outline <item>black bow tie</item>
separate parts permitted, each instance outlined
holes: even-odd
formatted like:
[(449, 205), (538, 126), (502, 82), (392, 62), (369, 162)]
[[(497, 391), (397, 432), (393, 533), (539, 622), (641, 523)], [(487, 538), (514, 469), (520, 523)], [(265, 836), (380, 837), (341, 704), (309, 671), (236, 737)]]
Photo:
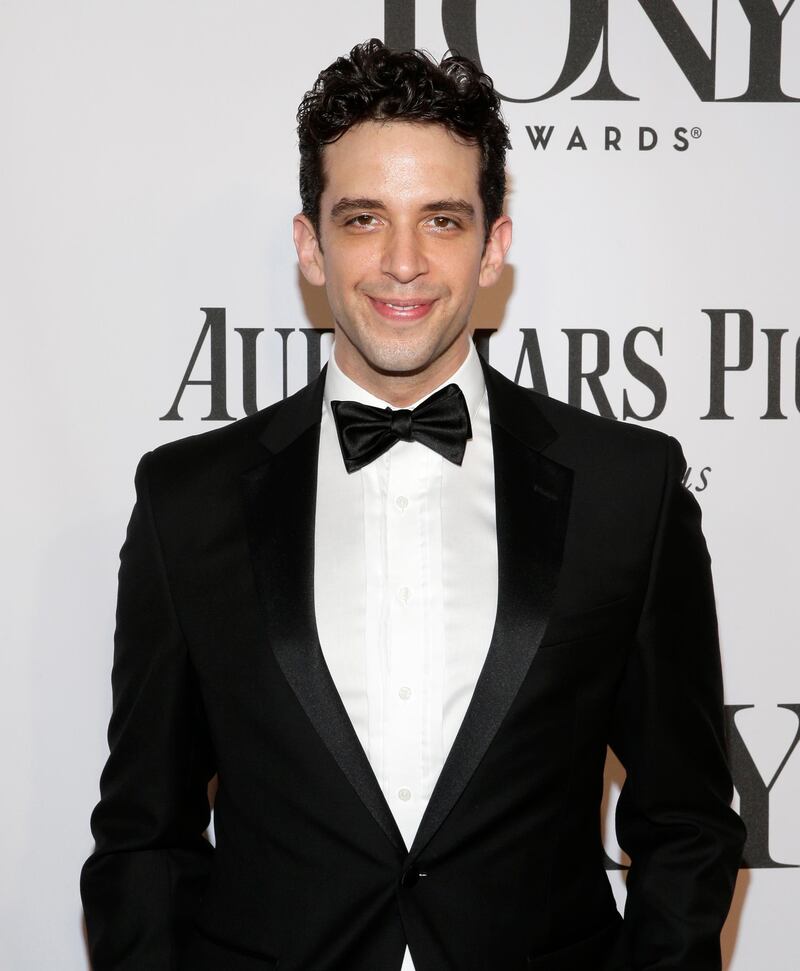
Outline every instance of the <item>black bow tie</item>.
[(352, 401), (330, 401), (348, 474), (359, 470), (387, 451), (399, 440), (420, 442), (455, 464), (462, 464), (467, 439), (473, 437), (466, 399), (457, 384), (451, 384), (436, 392), (412, 410), (375, 407)]

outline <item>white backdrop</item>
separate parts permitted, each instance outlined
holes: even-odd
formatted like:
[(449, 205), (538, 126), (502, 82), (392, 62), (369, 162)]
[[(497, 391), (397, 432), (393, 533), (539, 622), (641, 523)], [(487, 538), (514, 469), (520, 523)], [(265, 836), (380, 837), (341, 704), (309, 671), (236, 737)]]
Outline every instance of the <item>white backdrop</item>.
[[(173, 403), (206, 318), (201, 308), (226, 308), (214, 350), (227, 349), (225, 388), (230, 416), (242, 417), (242, 338), (235, 328), (257, 328), (258, 401), (262, 407), (306, 381), (306, 339), (297, 329), (330, 325), (320, 294), (300, 288), (290, 236), (290, 219), (298, 207), (294, 110), (319, 69), (367, 36), (384, 36), (384, 2), (296, 3), (252, 0), (0, 0), (0, 307), (3, 315), (2, 389), (6, 424), (0, 520), (3, 553), (0, 725), (6, 792), (0, 829), (0, 969), (87, 971), (78, 891), (78, 869), (92, 847), (88, 823), (105, 754), (117, 557), (133, 499), (133, 470), (140, 455), (157, 443), (212, 428), (209, 385), (189, 385), (177, 403), (182, 422), (161, 420)], [(573, 100), (592, 89), (601, 67), (602, 42), (573, 84), (545, 100), (507, 103), (513, 145), (509, 210), (516, 223), (511, 265), (495, 293), (482, 297), (474, 318), (477, 327), (499, 329), (489, 342), (491, 363), (516, 376), (524, 338), (535, 328), (548, 390), (556, 398), (570, 397), (570, 376), (597, 365), (597, 338), (608, 345), (609, 372), (600, 378), (609, 407), (623, 418), (623, 394), (641, 417), (664, 405), (650, 423), (679, 437), (690, 467), (714, 561), (728, 705), (746, 707), (736, 717), (739, 795), (758, 819), (757, 867), (743, 870), (725, 937), (729, 971), (792, 971), (800, 965), (800, 657), (797, 655), (800, 324), (797, 316), (800, 104), (775, 98), (800, 94), (800, 9), (793, 0), (609, 0), (608, 70), (618, 89), (640, 100)], [(568, 0), (477, 2), (476, 34), (484, 67), (505, 95), (519, 99), (543, 96), (554, 85), (568, 56)], [(416, 0), (415, 42), (440, 56), (446, 48), (441, 3)], [(389, 29), (411, 29), (413, 3), (386, 2)], [(466, 36), (472, 2), (445, 2), (451, 28)], [(211, 333), (202, 344), (192, 380), (209, 379)], [(665, 42), (651, 16), (681, 10), (694, 47), (677, 20), (661, 25)], [(635, 327), (635, 350), (651, 371), (626, 362), (623, 343)], [(573, 1), (573, 26), (602, 3)], [(582, 406), (599, 410), (587, 381), (580, 382)], [(533, 371), (524, 357), (518, 380), (531, 385)], [(752, 315), (752, 363), (748, 365), (747, 314)], [(550, 138), (536, 149), (525, 126)]]

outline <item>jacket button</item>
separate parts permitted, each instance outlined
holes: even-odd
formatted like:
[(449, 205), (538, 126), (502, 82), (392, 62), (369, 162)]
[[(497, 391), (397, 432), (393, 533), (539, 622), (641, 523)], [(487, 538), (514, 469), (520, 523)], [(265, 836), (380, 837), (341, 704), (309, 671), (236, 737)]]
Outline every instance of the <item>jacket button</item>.
[(404, 888), (411, 888), (416, 885), (421, 874), (417, 868), (413, 866), (404, 871), (400, 879), (400, 885)]

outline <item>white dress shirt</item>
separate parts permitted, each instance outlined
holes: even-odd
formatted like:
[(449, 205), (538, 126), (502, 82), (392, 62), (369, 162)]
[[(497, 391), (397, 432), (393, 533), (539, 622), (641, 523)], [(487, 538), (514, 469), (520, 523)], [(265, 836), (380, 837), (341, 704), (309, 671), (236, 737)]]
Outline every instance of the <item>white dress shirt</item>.
[[(493, 455), (486, 389), (478, 354), (471, 342), (467, 359), (443, 385), (458, 383), (466, 399), (473, 431), (460, 467), (420, 443), (400, 441), (377, 460), (349, 475), (345, 468), (330, 405), (331, 400), (352, 400), (384, 408), (388, 405), (360, 387), (339, 370), (332, 350), (326, 375), (320, 435), (315, 531), (315, 609), (320, 642), (331, 676), (406, 843), (410, 847), (448, 753), (465, 714), (489, 646), (496, 613), (498, 577)], [(414, 971), (408, 949), (401, 971)]]

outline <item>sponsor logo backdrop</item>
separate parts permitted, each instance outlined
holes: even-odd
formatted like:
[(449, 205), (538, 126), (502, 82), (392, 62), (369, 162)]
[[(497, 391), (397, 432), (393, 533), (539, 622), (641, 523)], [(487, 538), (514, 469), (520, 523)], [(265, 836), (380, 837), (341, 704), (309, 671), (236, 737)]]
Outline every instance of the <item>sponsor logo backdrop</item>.
[[(105, 753), (117, 556), (132, 502), (132, 476), (139, 455), (157, 444), (232, 420), (295, 390), (317, 372), (329, 354), (331, 323), (323, 295), (300, 284), (290, 237), (290, 220), (297, 207), (294, 111), (321, 66), (369, 35), (442, 54), (449, 44), (479, 59), (504, 96), (512, 135), (510, 211), (517, 225), (511, 263), (499, 287), (482, 294), (474, 316), (480, 348), (509, 377), (590, 410), (668, 430), (682, 441), (689, 465), (685, 486), (697, 494), (715, 567), (736, 797), (752, 833), (723, 947), (730, 971), (791, 970), (800, 962), (794, 903), (800, 890), (800, 659), (797, 652), (800, 390), (796, 162), (800, 138), (800, 11), (791, 0), (540, 0), (536, 4), (353, 0), (348, 5), (197, 1), (117, 3), (7, 0), (0, 9), (0, 106), (3, 137), (0, 234), (6, 456), (2, 507), (4, 625), (0, 706), (6, 779), (0, 883), (0, 967), (86, 971), (77, 882), (80, 864), (92, 847), (87, 823)], [(609, 763), (606, 841), (614, 892), (624, 902), (624, 864), (609, 822), (623, 773)]]

